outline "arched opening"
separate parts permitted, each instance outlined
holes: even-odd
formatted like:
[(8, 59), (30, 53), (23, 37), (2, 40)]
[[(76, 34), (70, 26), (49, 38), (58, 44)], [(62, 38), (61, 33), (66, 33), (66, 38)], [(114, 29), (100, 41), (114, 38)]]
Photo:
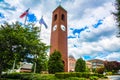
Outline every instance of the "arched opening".
[(55, 22), (57, 19), (57, 14), (55, 14), (54, 19)]
[(65, 66), (65, 62), (63, 61), (62, 61), (64, 66)]
[(65, 18), (64, 14), (62, 14), (61, 18), (64, 22)]

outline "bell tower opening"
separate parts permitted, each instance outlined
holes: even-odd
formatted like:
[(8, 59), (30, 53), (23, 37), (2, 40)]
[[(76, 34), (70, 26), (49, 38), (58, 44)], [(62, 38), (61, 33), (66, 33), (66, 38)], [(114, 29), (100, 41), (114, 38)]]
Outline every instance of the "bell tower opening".
[(57, 19), (57, 14), (55, 14), (54, 19), (55, 22)]
[(62, 13), (61, 20), (63, 20), (64, 22), (65, 18), (64, 13), (63, 15)]

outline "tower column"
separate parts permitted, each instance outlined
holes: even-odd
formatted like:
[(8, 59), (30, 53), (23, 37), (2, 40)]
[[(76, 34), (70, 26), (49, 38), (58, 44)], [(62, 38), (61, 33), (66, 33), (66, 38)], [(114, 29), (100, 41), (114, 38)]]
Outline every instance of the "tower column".
[(61, 6), (59, 6), (53, 11), (52, 16), (52, 20), (51, 35), (51, 41), (50, 45), (51, 43), (50, 54), (52, 54), (55, 50), (60, 51), (61, 55), (62, 55), (62, 59), (64, 64), (64, 71), (67, 72), (68, 72), (68, 51), (67, 36), (67, 11)]

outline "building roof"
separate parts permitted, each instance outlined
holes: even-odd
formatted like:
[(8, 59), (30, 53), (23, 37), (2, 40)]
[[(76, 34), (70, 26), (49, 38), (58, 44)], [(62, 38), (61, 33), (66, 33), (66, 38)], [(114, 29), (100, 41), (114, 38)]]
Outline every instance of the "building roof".
[(70, 55), (69, 54), (69, 58), (71, 58), (75, 59), (74, 56)]
[(105, 62), (103, 60), (97, 59), (94, 59), (90, 60), (87, 61), (91, 62)]
[(60, 8), (67, 12), (60, 4), (53, 12)]
[(34, 64), (25, 63), (27, 64), (23, 64), (21, 67), (21, 68), (28, 69), (32, 69), (32, 65)]

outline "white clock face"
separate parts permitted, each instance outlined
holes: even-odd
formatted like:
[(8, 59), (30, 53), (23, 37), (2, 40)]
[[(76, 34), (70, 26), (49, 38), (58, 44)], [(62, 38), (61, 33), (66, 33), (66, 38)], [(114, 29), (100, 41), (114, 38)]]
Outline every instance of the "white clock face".
[(57, 29), (57, 25), (56, 24), (53, 28), (53, 32), (54, 31)]
[(61, 28), (64, 32), (66, 29), (67, 28), (63, 25), (61, 25)]

